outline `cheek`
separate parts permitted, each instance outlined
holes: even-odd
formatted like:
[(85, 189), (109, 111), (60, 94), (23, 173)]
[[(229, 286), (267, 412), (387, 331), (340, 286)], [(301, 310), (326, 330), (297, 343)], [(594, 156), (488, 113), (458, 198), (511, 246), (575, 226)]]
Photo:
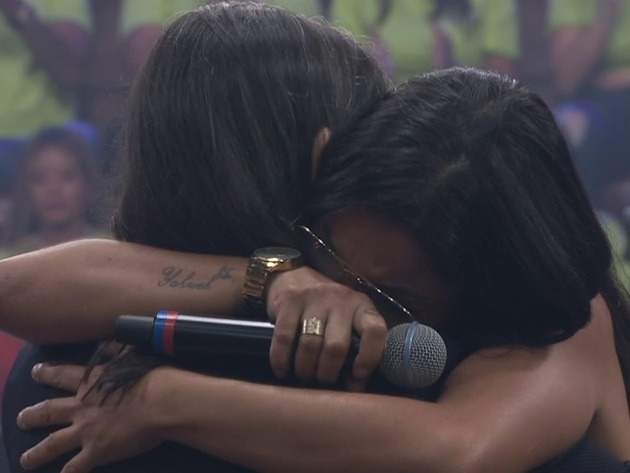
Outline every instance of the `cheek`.
[(83, 205), (87, 201), (88, 188), (87, 184), (84, 179), (74, 179), (65, 183), (63, 187), (63, 194), (65, 198), (69, 202), (79, 205)]
[(27, 185), (27, 193), (32, 203), (36, 206), (42, 205), (46, 201), (48, 192), (47, 187), (44, 183), (34, 183)]

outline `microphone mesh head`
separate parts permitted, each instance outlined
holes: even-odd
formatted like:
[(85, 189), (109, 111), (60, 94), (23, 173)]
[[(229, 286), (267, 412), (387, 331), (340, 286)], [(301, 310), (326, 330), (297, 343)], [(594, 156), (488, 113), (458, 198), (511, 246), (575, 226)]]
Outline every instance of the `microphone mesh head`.
[(447, 351), (445, 343), (441, 336), (433, 328), (414, 322), (398, 325), (389, 330), (381, 368), (382, 372), (388, 380), (397, 386), (412, 390), (423, 388), (434, 384), (440, 377), (445, 367), (447, 358)]

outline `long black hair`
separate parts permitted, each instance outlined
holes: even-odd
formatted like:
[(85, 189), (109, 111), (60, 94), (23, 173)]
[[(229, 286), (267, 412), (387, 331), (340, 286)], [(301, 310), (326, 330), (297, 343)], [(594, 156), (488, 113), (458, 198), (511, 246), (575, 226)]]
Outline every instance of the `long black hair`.
[(402, 86), (351, 132), (333, 138), (322, 158), (311, 214), (312, 219), (359, 206), (384, 212), (407, 229), (427, 255), (433, 272), (446, 284), (456, 288), (461, 295), (456, 309), (444, 328), (446, 334), (471, 349), (517, 344), (536, 347), (566, 339), (590, 322), (591, 300), (599, 293), (604, 296), (613, 317), (618, 353), (626, 380), (630, 367), (630, 329), (627, 300), (615, 280), (609, 244), (580, 182), (566, 143), (550, 111), (541, 98), (510, 78), (471, 69), (458, 68), (426, 74)]
[(345, 127), (372, 108), (391, 85), (371, 56), (349, 35), (332, 27), (266, 4), (250, 2), (212, 3), (180, 16), (166, 30), (153, 50), (134, 89), (129, 107), (124, 150), (126, 165), (123, 196), (114, 219), (115, 234), (118, 239), (181, 251), (216, 254), (247, 255), (260, 246), (288, 243), (290, 222), (300, 213), (312, 178), (312, 146), (317, 133), (326, 126), (333, 132)]
[[(122, 240), (186, 252), (247, 256), (255, 249), (267, 245), (292, 244), (291, 223), (301, 214), (312, 180), (314, 139), (325, 126), (334, 133), (347, 127), (374, 108), (392, 86), (371, 55), (356, 40), (343, 31), (266, 4), (233, 2), (209, 4), (174, 20), (157, 43), (133, 91), (126, 134), (125, 155), (127, 162), (123, 196), (114, 219), (115, 236)], [(122, 387), (128, 387), (151, 367), (161, 364), (163, 360), (131, 351), (111, 360), (95, 388), (104, 389), (106, 396)], [(90, 365), (103, 361), (101, 349)]]

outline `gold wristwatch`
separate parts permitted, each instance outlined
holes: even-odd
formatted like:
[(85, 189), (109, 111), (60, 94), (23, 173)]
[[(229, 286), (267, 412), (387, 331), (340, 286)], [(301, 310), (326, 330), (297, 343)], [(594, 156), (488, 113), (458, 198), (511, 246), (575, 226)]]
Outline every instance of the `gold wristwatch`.
[(251, 307), (257, 309), (265, 309), (265, 299), (268, 280), (271, 273), (281, 272), (296, 269), (304, 265), (301, 254), (297, 249), (282, 247), (268, 247), (256, 250), (249, 260), (247, 268), (242, 292), (245, 302)]

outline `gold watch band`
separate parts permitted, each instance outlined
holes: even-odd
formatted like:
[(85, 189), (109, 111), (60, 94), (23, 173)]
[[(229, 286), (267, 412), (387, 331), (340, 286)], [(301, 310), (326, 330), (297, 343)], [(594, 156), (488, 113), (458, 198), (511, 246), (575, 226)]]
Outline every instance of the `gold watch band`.
[(249, 261), (247, 268), (242, 293), (246, 303), (251, 307), (257, 309), (264, 309), (264, 300), (265, 284), (269, 273), (261, 267), (261, 265), (251, 260)]
[(249, 260), (245, 275), (245, 279), (242, 290), (242, 295), (246, 304), (252, 308), (259, 310), (265, 310), (265, 304), (266, 292), (270, 274), (277, 272), (281, 272), (299, 268), (304, 265), (300, 252), (292, 248), (274, 247), (258, 249)]

